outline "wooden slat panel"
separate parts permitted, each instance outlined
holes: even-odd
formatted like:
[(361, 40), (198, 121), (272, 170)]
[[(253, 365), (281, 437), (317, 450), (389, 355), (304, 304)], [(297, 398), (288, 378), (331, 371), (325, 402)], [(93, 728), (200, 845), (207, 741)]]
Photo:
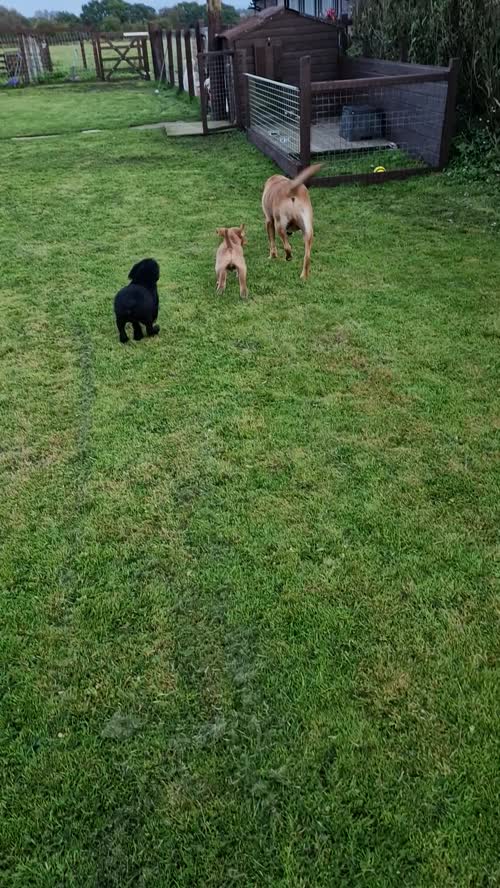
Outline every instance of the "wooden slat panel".
[(353, 76), (362, 76), (363, 71), (373, 74), (401, 75), (411, 73), (435, 73), (443, 70), (442, 66), (431, 66), (385, 60), (364, 58), (365, 57), (355, 58), (343, 55), (341, 65), (344, 77), (344, 72)]
[(447, 81), (449, 74), (447, 69), (438, 73), (428, 74), (413, 74), (393, 76), (369, 77), (331, 81), (316, 82), (312, 84), (313, 93), (341, 91), (350, 89), (358, 91), (364, 89), (373, 89), (379, 87), (386, 87), (405, 84)]

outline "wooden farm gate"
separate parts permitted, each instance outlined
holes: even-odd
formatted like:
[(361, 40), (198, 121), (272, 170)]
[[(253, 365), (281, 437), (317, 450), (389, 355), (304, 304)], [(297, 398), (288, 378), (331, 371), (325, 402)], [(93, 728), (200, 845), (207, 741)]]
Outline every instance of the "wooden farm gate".
[(150, 72), (148, 50), (148, 37), (134, 37), (130, 39), (123, 38), (119, 41), (101, 34), (93, 35), (93, 48), (97, 74), (104, 81), (110, 81), (113, 75), (132, 72), (143, 79), (150, 80)]

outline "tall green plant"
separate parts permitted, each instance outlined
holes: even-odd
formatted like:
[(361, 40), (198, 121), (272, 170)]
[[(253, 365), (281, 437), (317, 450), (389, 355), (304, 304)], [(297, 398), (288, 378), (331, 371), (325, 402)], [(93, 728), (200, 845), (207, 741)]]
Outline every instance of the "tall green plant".
[(498, 130), (500, 123), (500, 0), (397, 0), (359, 0), (354, 17), (354, 40), (360, 51), (369, 56), (391, 59), (406, 58), (410, 61), (425, 64), (447, 64), (450, 57), (458, 57), (461, 63), (460, 84), (460, 100), (468, 115), (483, 115), (491, 129)]

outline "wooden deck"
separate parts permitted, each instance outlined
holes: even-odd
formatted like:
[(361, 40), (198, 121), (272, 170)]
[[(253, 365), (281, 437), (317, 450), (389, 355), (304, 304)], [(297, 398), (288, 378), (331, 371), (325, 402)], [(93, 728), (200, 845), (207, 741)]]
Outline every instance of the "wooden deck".
[(372, 149), (396, 147), (393, 142), (383, 138), (371, 138), (354, 141), (350, 141), (343, 138), (340, 134), (340, 117), (328, 119), (322, 122), (311, 125), (311, 154), (322, 154), (332, 152), (350, 152), (358, 150), (368, 150)]

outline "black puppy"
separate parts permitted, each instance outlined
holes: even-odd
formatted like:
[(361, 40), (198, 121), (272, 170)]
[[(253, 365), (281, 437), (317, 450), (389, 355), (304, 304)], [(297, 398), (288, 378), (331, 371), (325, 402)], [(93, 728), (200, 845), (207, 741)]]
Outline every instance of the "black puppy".
[(130, 271), (128, 276), (131, 283), (118, 292), (114, 301), (114, 307), (120, 342), (124, 343), (129, 342), (125, 328), (127, 323), (132, 323), (134, 340), (139, 340), (143, 338), (142, 323), (146, 328), (146, 332), (149, 337), (159, 333), (159, 326), (154, 324), (158, 315), (159, 303), (157, 284), (160, 274), (159, 264), (153, 259), (149, 258), (136, 263)]

